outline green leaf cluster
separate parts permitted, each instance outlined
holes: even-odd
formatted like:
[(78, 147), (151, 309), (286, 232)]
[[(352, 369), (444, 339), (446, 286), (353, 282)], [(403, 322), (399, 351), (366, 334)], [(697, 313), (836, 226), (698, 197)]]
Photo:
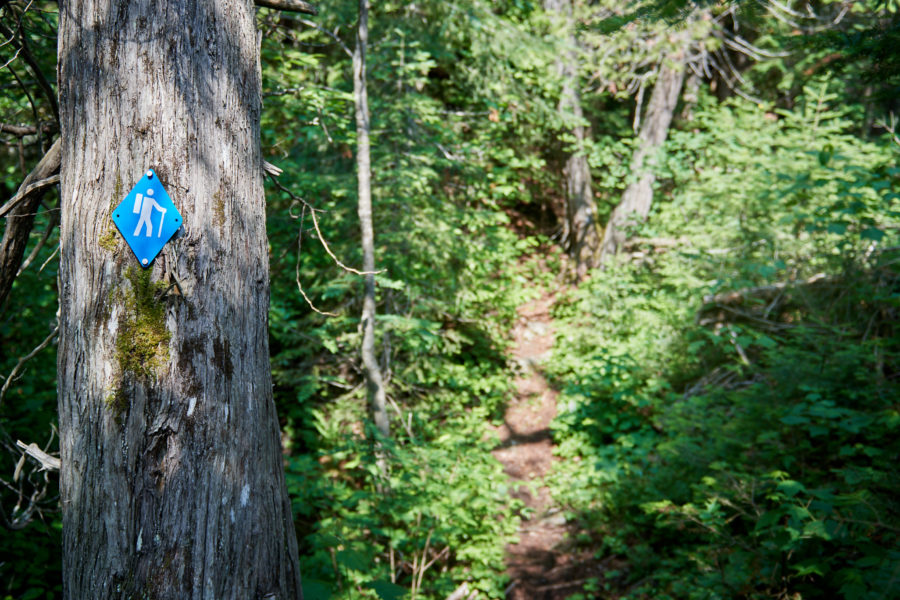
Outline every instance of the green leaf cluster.
[(807, 88), (794, 110), (772, 112), (746, 102), (702, 99), (689, 128), (671, 132), (655, 214), (637, 230), (637, 252), (593, 278), (556, 307), (562, 326), (550, 365), (562, 395), (554, 429), (561, 460), (555, 475), (555, 494), (582, 528), (580, 542), (619, 567), (598, 581), (601, 589), (630, 598), (882, 598), (895, 585), (900, 511), (897, 501), (898, 351), (895, 323), (897, 287), (897, 149), (886, 140), (864, 141), (850, 134), (853, 126), (827, 81)]

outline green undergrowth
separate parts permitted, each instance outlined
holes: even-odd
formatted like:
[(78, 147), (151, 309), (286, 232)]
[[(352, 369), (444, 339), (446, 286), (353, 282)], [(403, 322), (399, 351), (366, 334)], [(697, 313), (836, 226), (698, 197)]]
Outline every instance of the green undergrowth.
[[(278, 181), (317, 209), (317, 225), (297, 198), (274, 188), (268, 196), (272, 278), (271, 343), (273, 378), (289, 459), (287, 480), (296, 513), (306, 598), (445, 598), (464, 581), (483, 598), (503, 598), (506, 582), (503, 549), (516, 531), (516, 502), (509, 498), (507, 477), (490, 453), (488, 425), (502, 413), (514, 379), (507, 355), (508, 333), (520, 304), (533, 295), (519, 260), (537, 249), (537, 238), (516, 236), (504, 207), (531, 199), (524, 180), (542, 166), (533, 153), (519, 152), (501, 140), (514, 128), (534, 138), (540, 131), (502, 111), (511, 85), (523, 94), (518, 77), (539, 66), (531, 50), (498, 61), (490, 47), (494, 40), (519, 45), (519, 32), (499, 20), (488, 7), (476, 3), (463, 5), (429, 4), (434, 16), (409, 29), (410, 6), (387, 10), (371, 20), (373, 45), (368, 55), (376, 274), (376, 341), (386, 384), (392, 436), (375, 447), (368, 429), (364, 382), (359, 357), (362, 278), (337, 266), (318, 239), (320, 235), (343, 264), (359, 268), (360, 260), (351, 69), (336, 46), (326, 45), (321, 54), (309, 54), (308, 43), (331, 42), (315, 30), (298, 28), (262, 43), (267, 85), (274, 89), (303, 89), (303, 102), (288, 94), (267, 98), (262, 127), (264, 145), (281, 153), (270, 159), (285, 171)], [(322, 27), (330, 30), (356, 20), (354, 4), (323, 12)], [(458, 42), (469, 48), (464, 58), (446, 50)], [(382, 456), (388, 476), (380, 475), (377, 456)], [(520, 111), (521, 120), (534, 119), (532, 112)], [(302, 298), (298, 285), (319, 312)], [(488, 77), (483, 68), (500, 69)]]
[(900, 476), (896, 462), (900, 451), (900, 338), (896, 329), (900, 284), (896, 150), (887, 143), (866, 142), (844, 135), (849, 126), (824, 84), (809, 89), (806, 103), (778, 118), (744, 102), (721, 104), (708, 100), (698, 112), (691, 135), (675, 132), (666, 147), (671, 169), (659, 190), (662, 199), (648, 223), (638, 231), (639, 253), (592, 278), (557, 306), (558, 340), (547, 369), (561, 393), (553, 432), (562, 458), (551, 478), (554, 494), (580, 532), (576, 540), (606, 566), (603, 576), (590, 581), (579, 597), (668, 598), (893, 598), (900, 581)]
[[(480, 436), (487, 414), (479, 409), (448, 420), (441, 419), (440, 432), (429, 431), (423, 419), (438, 421), (438, 415), (422, 415), (413, 419), (413, 430), (432, 437), (412, 438), (401, 433), (395, 441), (384, 440), (378, 453), (384, 453), (388, 474), (381, 476), (371, 444), (359, 435), (314, 456), (292, 458), (288, 470), (289, 488), (299, 520), (318, 517), (314, 531), (304, 537), (304, 590), (309, 598), (399, 597), (404, 594), (426, 598), (444, 598), (465, 581), (489, 598), (502, 598), (506, 580), (503, 574), (504, 545), (513, 539), (519, 520), (513, 515), (520, 504), (509, 499), (507, 477), (489, 452), (493, 444)], [(331, 427), (321, 419), (318, 428), (328, 440)]]
[[(746, 325), (736, 335), (696, 328), (685, 333), (699, 345), (694, 351), (696, 379), (675, 384), (683, 372), (654, 372), (653, 365), (624, 356), (598, 355), (557, 374), (565, 387), (555, 431), (563, 461), (554, 476), (556, 497), (565, 503), (583, 532), (580, 542), (595, 549), (598, 558), (615, 557), (624, 567), (608, 571), (601, 587), (639, 598), (768, 598), (794, 594), (807, 598), (882, 598), (897, 583), (899, 506), (897, 500), (898, 406), (897, 362), (899, 348), (891, 319), (900, 285), (900, 273), (873, 271), (865, 278), (853, 273), (844, 281), (870, 293), (867, 310), (851, 321), (835, 318), (834, 309), (804, 305), (803, 316), (775, 332)], [(738, 355), (734, 345), (741, 345), (747, 363)]]

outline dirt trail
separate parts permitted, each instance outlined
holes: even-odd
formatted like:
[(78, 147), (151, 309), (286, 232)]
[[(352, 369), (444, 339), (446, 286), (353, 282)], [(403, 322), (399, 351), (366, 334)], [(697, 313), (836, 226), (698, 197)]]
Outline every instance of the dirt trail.
[(497, 429), (501, 442), (493, 454), (504, 466), (506, 472), (517, 485), (513, 493), (532, 511), (528, 519), (523, 519), (519, 532), (519, 542), (507, 546), (507, 566), (511, 581), (506, 596), (512, 600), (560, 600), (580, 590), (583, 579), (565, 542), (567, 530), (564, 515), (554, 506), (544, 479), (556, 459), (553, 455), (553, 442), (549, 426), (556, 413), (557, 392), (551, 388), (540, 369), (541, 362), (553, 346), (555, 329), (549, 312), (555, 295), (547, 294), (518, 308), (519, 318), (513, 332), (515, 344), (511, 353), (521, 368), (516, 383), (516, 396), (507, 408), (502, 426)]

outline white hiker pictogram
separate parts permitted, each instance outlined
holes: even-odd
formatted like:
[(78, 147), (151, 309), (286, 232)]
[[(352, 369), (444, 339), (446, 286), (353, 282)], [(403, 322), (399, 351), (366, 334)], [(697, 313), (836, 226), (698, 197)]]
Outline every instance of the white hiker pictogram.
[(133, 235), (138, 236), (142, 228), (146, 226), (146, 232), (145, 237), (152, 237), (152, 226), (151, 217), (154, 208), (160, 211), (161, 215), (159, 224), (157, 237), (161, 237), (163, 223), (166, 211), (153, 197), (153, 189), (147, 189), (144, 196), (139, 193), (136, 195), (133, 213), (140, 213), (140, 217)]

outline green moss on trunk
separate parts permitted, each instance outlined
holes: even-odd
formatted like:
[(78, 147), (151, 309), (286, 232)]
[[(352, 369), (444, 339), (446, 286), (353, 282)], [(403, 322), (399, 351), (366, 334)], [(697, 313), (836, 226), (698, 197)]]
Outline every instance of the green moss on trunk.
[(224, 194), (221, 188), (213, 194), (214, 204), (213, 211), (214, 209), (214, 222), (220, 229), (224, 226), (225, 220), (225, 205)]
[(169, 357), (170, 332), (166, 328), (165, 317), (166, 307), (163, 295), (167, 287), (164, 283), (152, 281), (151, 270), (131, 267), (124, 272), (131, 286), (119, 286), (111, 289), (108, 304), (121, 302), (125, 307), (119, 320), (115, 357), (118, 369), (115, 384), (104, 399), (107, 407), (114, 415), (120, 422), (129, 405), (129, 395), (126, 391), (127, 381), (146, 382), (155, 376), (156, 372), (165, 365)]
[(123, 293), (124, 313), (120, 320), (118, 337), (116, 342), (117, 352), (117, 361), (123, 373), (129, 373), (140, 379), (151, 377), (155, 371), (163, 366), (168, 359), (171, 334), (166, 328), (165, 319), (166, 306), (161, 297), (167, 287), (164, 283), (151, 281), (151, 270), (130, 267), (124, 275), (132, 285)]
[(117, 229), (111, 218), (114, 210), (122, 200), (122, 187), (121, 178), (117, 173), (113, 196), (110, 203), (109, 214), (106, 220), (104, 233), (98, 238), (98, 245), (107, 251), (114, 252), (118, 249), (119, 236), (117, 234)]

